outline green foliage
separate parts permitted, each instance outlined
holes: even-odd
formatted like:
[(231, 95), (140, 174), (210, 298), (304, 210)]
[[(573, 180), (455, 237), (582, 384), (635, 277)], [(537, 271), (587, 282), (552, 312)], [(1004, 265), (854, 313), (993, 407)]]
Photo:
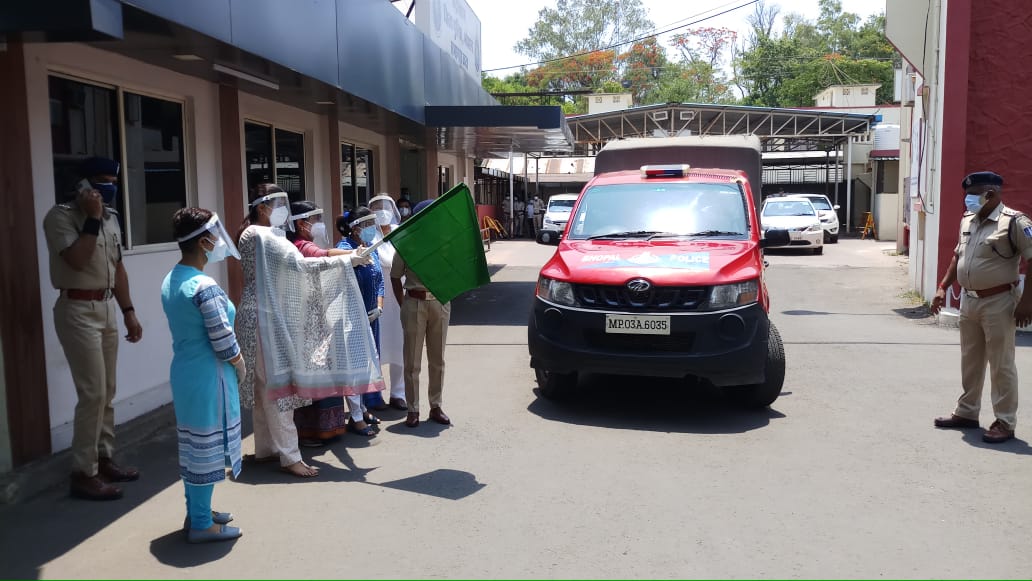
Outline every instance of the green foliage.
[(525, 37), (515, 45), (516, 51), (535, 59), (545, 60), (608, 48), (612, 45), (639, 37), (649, 33), (654, 26), (640, 0), (558, 0), (555, 8), (542, 8), (538, 14), (538, 20)]
[[(653, 27), (640, 0), (557, 0), (555, 8), (542, 9), (534, 26), (515, 48), (533, 59), (548, 60), (571, 55), (578, 56), (551, 61), (500, 79), (484, 76), (483, 87), (491, 93), (539, 91), (557, 92), (588, 89), (598, 92), (631, 92), (637, 105), (672, 102), (733, 103), (773, 107), (810, 107), (819, 91), (836, 84), (880, 83), (876, 103), (891, 103), (893, 68), (901, 59), (884, 35), (884, 15), (874, 15), (863, 22), (858, 15), (842, 11), (840, 0), (819, 0), (820, 14), (814, 21), (797, 14), (785, 14), (779, 31), (775, 25), (780, 14), (777, 6), (759, 2), (750, 16), (751, 31), (741, 40), (732, 29), (696, 27), (673, 36), (667, 49), (652, 38), (617, 47), (612, 45), (649, 34)], [(583, 96), (516, 97), (499, 98), (505, 104), (560, 104), (567, 114), (586, 113), (587, 101)]]
[(813, 107), (815, 95), (830, 85), (881, 83), (875, 101), (880, 104), (892, 102), (893, 65), (899, 63), (899, 57), (884, 35), (884, 15), (875, 15), (863, 23), (855, 13), (842, 13), (840, 0), (820, 0), (820, 15), (816, 21), (810, 21), (797, 14), (788, 14), (783, 19), (782, 33), (776, 34), (753, 19), (753, 28), (748, 44), (735, 60), (737, 81), (743, 92), (743, 104), (776, 107)]

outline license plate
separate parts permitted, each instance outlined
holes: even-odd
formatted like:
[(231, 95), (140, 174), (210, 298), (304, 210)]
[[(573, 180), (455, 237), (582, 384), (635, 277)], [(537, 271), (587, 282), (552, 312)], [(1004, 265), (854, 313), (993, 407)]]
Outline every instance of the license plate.
[(670, 316), (630, 315), (606, 314), (606, 333), (633, 334), (660, 335), (670, 335)]
[(790, 239), (795, 240), (800, 240), (804, 238), (803, 233), (801, 232), (791, 232), (790, 235)]

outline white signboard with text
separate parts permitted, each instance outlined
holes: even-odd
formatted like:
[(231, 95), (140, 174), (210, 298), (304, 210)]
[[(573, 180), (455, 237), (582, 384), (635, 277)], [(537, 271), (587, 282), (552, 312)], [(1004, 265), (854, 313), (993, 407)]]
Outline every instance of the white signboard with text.
[(453, 58), (460, 68), (476, 80), (479, 85), (481, 81), (481, 22), (465, 0), (418, 0), (415, 11), (415, 25), (436, 44)]

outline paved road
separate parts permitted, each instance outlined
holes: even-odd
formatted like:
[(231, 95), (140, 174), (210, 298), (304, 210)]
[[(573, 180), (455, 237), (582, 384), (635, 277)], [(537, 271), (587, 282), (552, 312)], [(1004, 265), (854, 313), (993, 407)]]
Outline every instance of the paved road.
[[(401, 413), (387, 413), (387, 430), (371, 442), (350, 435), (310, 458), (324, 469), (320, 479), (300, 482), (265, 467), (248, 467), (241, 480), (216, 487), (216, 508), (234, 511), (245, 536), (233, 545), (189, 546), (182, 542), (183, 495), (176, 477), (174, 435), (167, 433), (128, 453), (146, 472), (119, 503), (95, 504), (67, 499), (59, 489), (21, 505), (0, 509), (0, 577), (326, 578), (353, 577), (1027, 577), (1032, 570), (1032, 449), (1023, 439), (995, 447), (982, 444), (977, 433), (933, 430), (931, 418), (949, 410), (957, 394), (957, 334), (924, 317), (905, 297), (905, 259), (888, 255), (889, 244), (845, 239), (819, 257), (782, 252), (770, 256), (769, 283), (774, 299), (772, 315), (786, 342), (788, 370), (784, 394), (769, 411), (745, 412), (726, 405), (713, 393), (688, 392), (682, 383), (634, 378), (589, 378), (571, 401), (559, 404), (536, 398), (525, 342), (525, 320), (537, 270), (552, 249), (527, 242), (499, 242), (490, 251), (494, 283), (456, 302), (449, 339), (445, 408), (456, 425), (404, 428)], [(1032, 378), (1032, 350), (1019, 347), (1020, 374)], [(1032, 433), (1032, 403), (1021, 409), (1019, 436)]]

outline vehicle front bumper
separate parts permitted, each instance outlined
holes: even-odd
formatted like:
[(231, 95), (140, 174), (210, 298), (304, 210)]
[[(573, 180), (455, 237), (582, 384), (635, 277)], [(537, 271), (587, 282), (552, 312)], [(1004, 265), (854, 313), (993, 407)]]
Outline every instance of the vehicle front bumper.
[(769, 320), (766, 313), (759, 304), (717, 312), (671, 313), (652, 312), (623, 314), (670, 315), (671, 335), (649, 335), (605, 333), (606, 312), (560, 306), (535, 298), (528, 328), (528, 343), (532, 367), (560, 373), (579, 372), (661, 377), (700, 377), (720, 386), (756, 384), (764, 380)]
[(824, 232), (823, 230), (811, 231), (790, 231), (790, 246), (814, 247), (823, 246)]

